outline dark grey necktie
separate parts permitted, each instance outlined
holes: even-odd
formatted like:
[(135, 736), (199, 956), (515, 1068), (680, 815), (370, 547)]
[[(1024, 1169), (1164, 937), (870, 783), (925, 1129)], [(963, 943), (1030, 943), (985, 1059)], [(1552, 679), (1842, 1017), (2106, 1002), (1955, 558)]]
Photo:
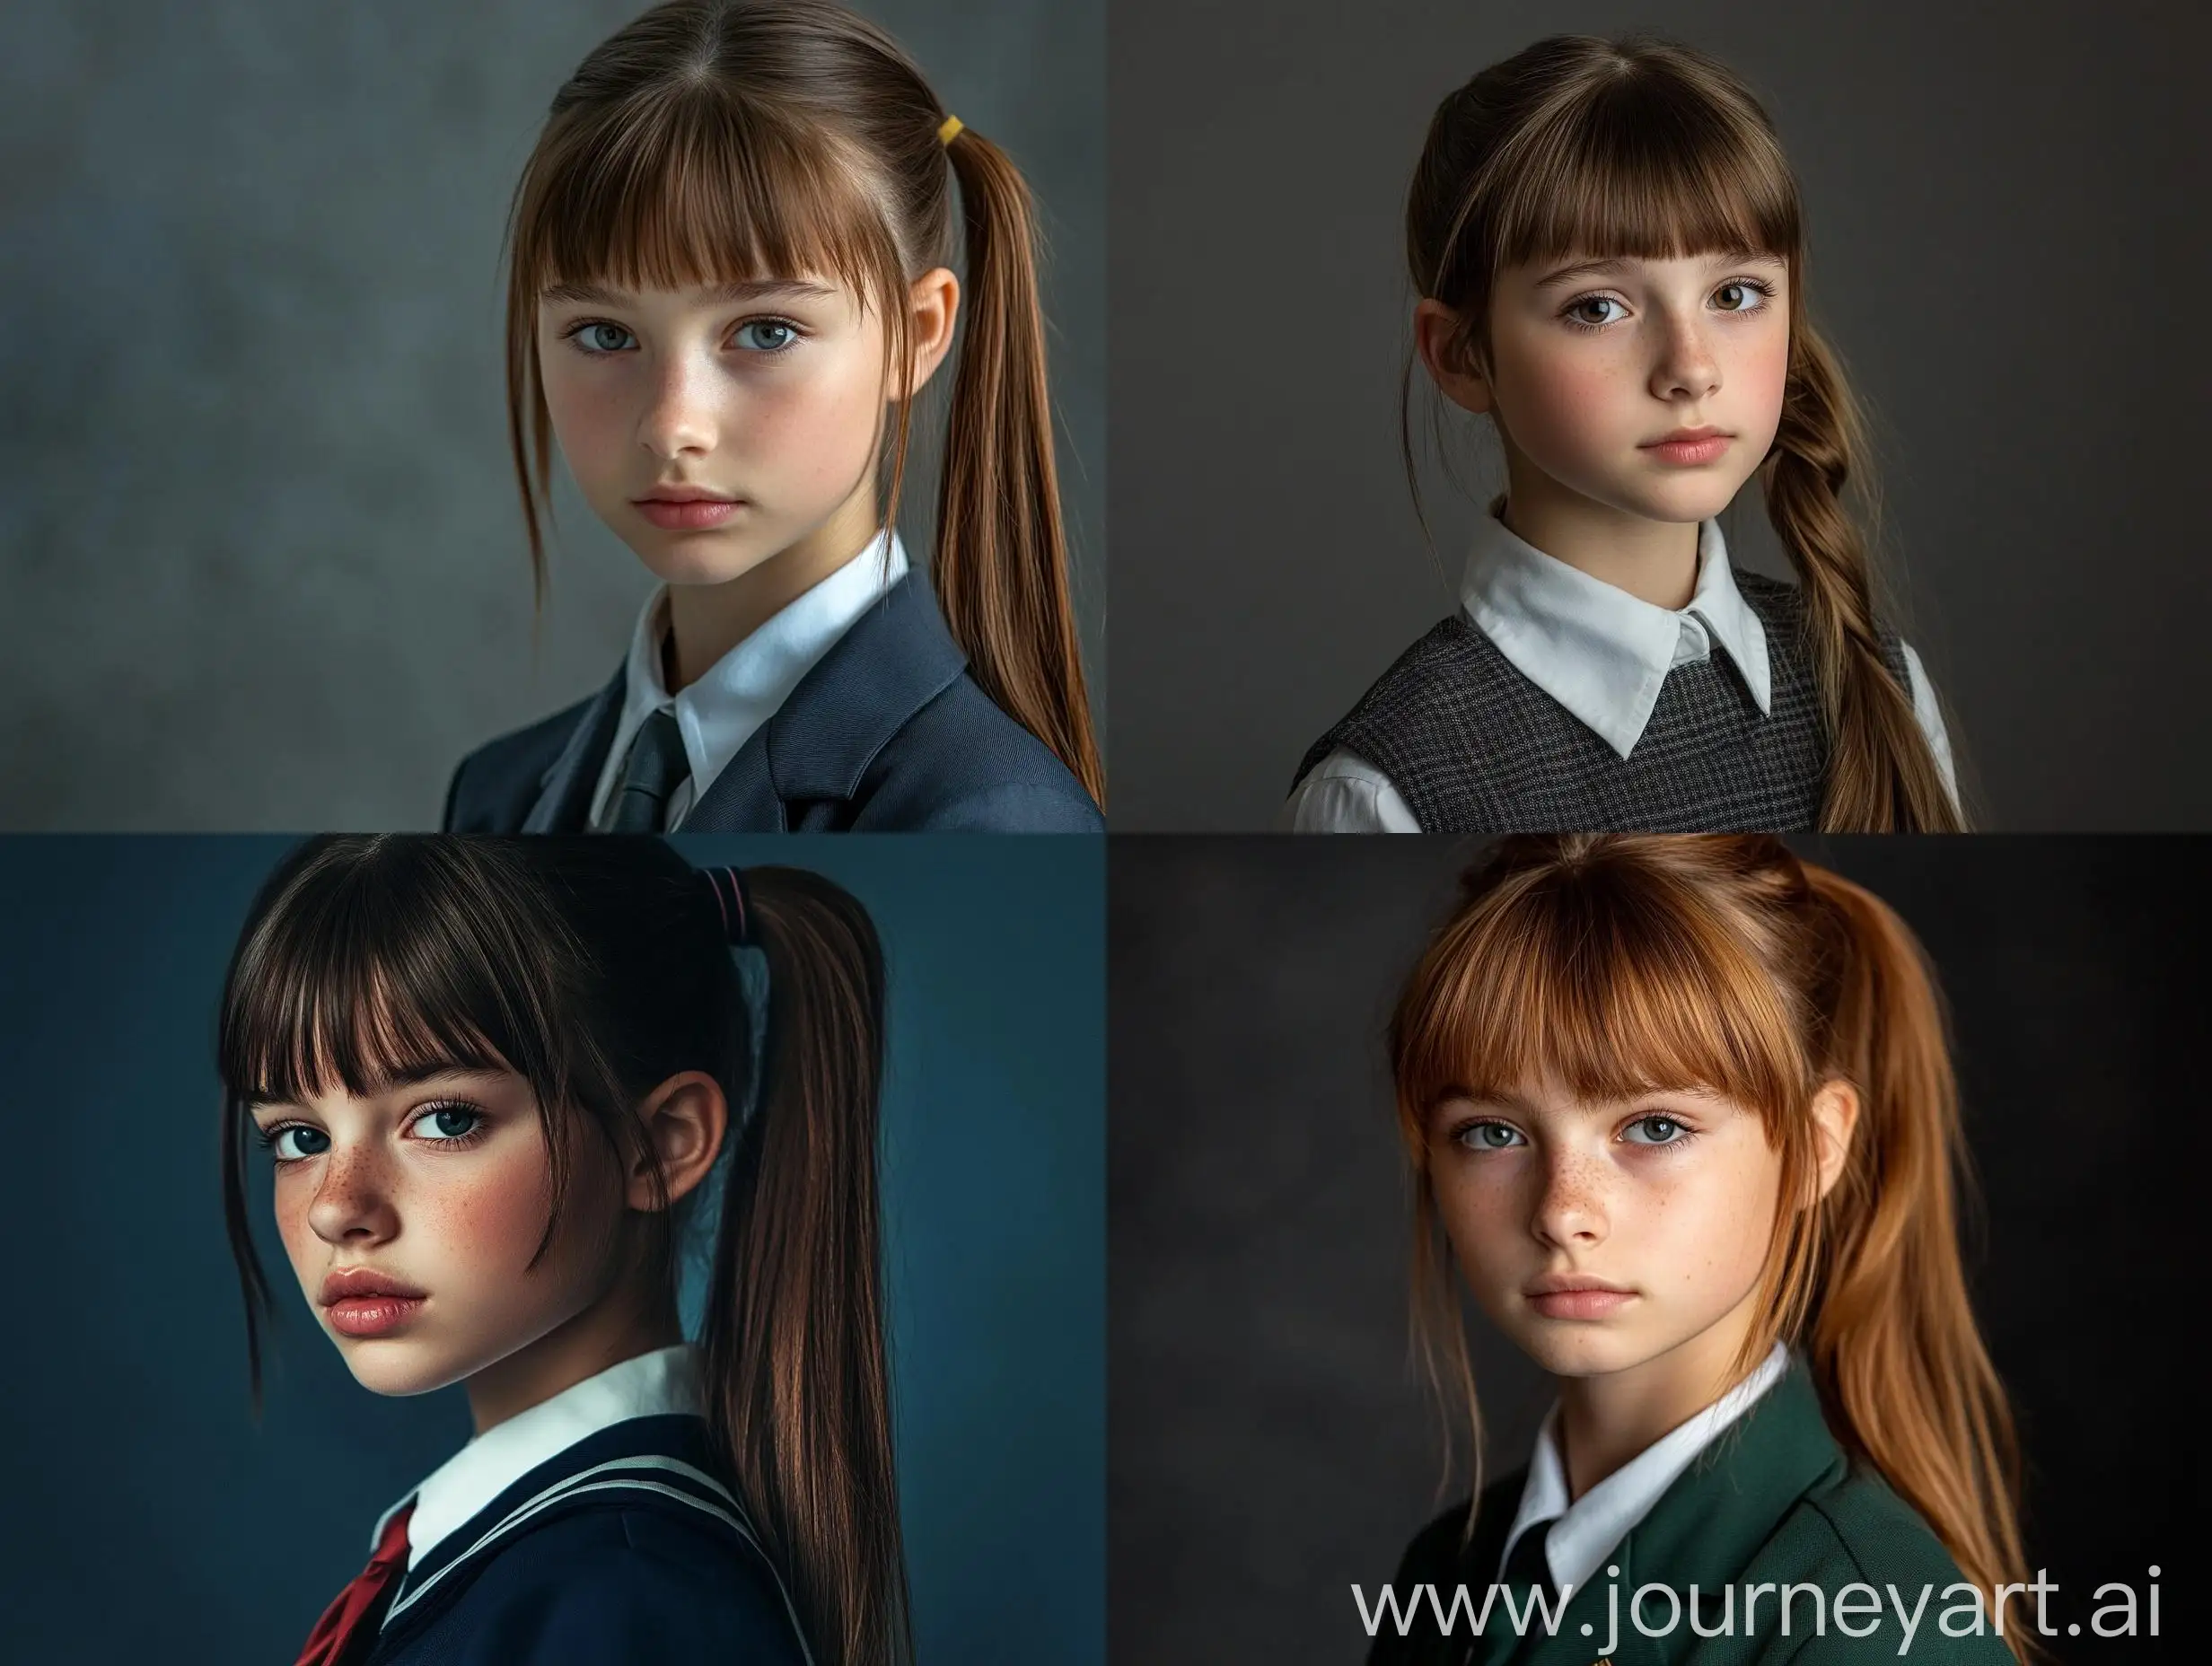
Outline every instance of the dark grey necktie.
[(1504, 1568), (1501, 1583), (1517, 1589), (1532, 1585), (1540, 1588), (1548, 1596), (1556, 1595), (1547, 1554), (1549, 1534), (1559, 1518), (1554, 1517), (1528, 1528), (1516, 1541)]
[(620, 834), (657, 833), (664, 830), (668, 801), (680, 785), (689, 777), (689, 766), (678, 721), (672, 710), (664, 708), (653, 714), (640, 729), (630, 751), (605, 830)]

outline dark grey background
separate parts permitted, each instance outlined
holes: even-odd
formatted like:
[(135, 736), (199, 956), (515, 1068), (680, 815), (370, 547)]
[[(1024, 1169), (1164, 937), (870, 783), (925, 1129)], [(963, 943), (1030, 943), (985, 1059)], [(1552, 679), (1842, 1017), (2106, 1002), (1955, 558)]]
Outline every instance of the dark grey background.
[[(13, 0), (0, 10), (0, 827), (146, 829), (434, 827), (447, 776), (466, 750), (593, 691), (618, 665), (650, 579), (561, 478), (550, 609), (533, 644), (527, 555), (505, 437), (499, 245), (509, 197), (555, 90), (590, 48), (645, 8), (643, 0), (381, 0), (373, 5), (302, 5), (277, 0)], [(1104, 101), (1103, 0), (861, 0), (914, 54), (947, 106), (1010, 152), (1033, 185), (1050, 243), (1047, 305), (1084, 636), (1094, 691), (1103, 694)], [(905, 530), (917, 559), (926, 550), (934, 467), (910, 493)]]
[[(470, 1432), (461, 1390), (391, 1399), (360, 1389), (304, 1304), (273, 1226), (266, 1162), (250, 1171), (249, 1201), (276, 1315), (266, 1414), (250, 1419), (240, 1303), (220, 1204), (214, 1025), (225, 965), (254, 892), (287, 846), (275, 837), (0, 839), (0, 1058), (7, 1061), (8, 1207), (0, 1213), (0, 1258), (11, 1283), (0, 1419), (0, 1659), (76, 1666), (292, 1662), (325, 1604), (362, 1567), (375, 1516), (457, 1450)], [(890, 970), (882, 1180), (899, 1479), (920, 1666), (1102, 1666), (1104, 1656), (1103, 850), (1100, 840), (678, 838), (693, 863), (796, 862), (848, 886), (878, 923)]]
[[(1463, 1475), (1441, 1493), (1440, 1421), (1408, 1361), (1409, 1209), (1382, 1040), (1391, 1001), (1478, 846), (1455, 839), (1114, 838), (1109, 853), (1109, 1569), (1112, 1659), (1154, 1666), (1353, 1662), (1366, 1646), (1349, 1589), (1387, 1581), (1413, 1531), (1467, 1490)], [(2088, 1619), (2086, 1599), (2106, 1579), (2145, 1586), (2161, 1565), (2164, 1636), (2200, 1635), (2203, 1583), (2181, 1561), (2195, 1543), (2204, 1446), (2191, 1361), (2201, 1339), (2202, 1011), (2212, 995), (2212, 843), (2200, 839), (1858, 839), (1799, 844), (1892, 903), (1928, 948), (1952, 1009), (1969, 1144), (1984, 1207), (1966, 1246), (1977, 1317), (2020, 1417), (2029, 1464), (2028, 1564), (2050, 1570), (2053, 1625)], [(1546, 1379), (1477, 1316), (1470, 1323), (1495, 1477), (1523, 1461), (1549, 1394)], [(2143, 1659), (2155, 1645), (2060, 1638), (2061, 1660)]]
[[(1115, 0), (1110, 22), (1113, 605), (1121, 677), (1111, 755), (1117, 829), (1223, 829), (1269, 826), (1303, 752), (1453, 601), (1467, 527), (1499, 471), (1463, 413), (1446, 426), (1479, 496), (1426, 472), (1435, 557), (1423, 548), (1397, 450), (1396, 400), (1413, 296), (1403, 269), (1403, 197), (1435, 104), (1477, 71), (1549, 33), (1651, 29), (1716, 53), (1748, 79), (1778, 123), (1804, 190), (1811, 241), (1809, 298), (1874, 416), (1892, 571), (1906, 578), (1902, 624), (1950, 704), (1972, 812), (1988, 827), (2057, 829), (2212, 829), (2212, 665), (2201, 636), (2212, 599), (2199, 502), (2212, 359), (2190, 286), (2212, 261), (2201, 66), (2212, 52), (2212, 10), (2181, 0), (1997, 5), (1898, 0), (1827, 7), (1727, 0), (1588, 4), (1526, 0)], [(1727, 527), (1750, 566), (1784, 571), (1752, 486)]]

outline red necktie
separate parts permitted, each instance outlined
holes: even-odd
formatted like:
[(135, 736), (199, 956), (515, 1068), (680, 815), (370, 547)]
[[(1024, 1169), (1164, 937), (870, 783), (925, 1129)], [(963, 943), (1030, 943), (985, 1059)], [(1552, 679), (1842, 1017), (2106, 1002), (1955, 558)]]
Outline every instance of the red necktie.
[[(296, 1666), (339, 1666), (356, 1636), (373, 1637), (373, 1616), (380, 1618), (386, 1596), (406, 1569), (408, 1549), (408, 1528), (413, 1507), (411, 1503), (396, 1513), (386, 1524), (369, 1565), (346, 1586), (325, 1610), (306, 1644)], [(365, 1646), (358, 1653), (365, 1658)]]

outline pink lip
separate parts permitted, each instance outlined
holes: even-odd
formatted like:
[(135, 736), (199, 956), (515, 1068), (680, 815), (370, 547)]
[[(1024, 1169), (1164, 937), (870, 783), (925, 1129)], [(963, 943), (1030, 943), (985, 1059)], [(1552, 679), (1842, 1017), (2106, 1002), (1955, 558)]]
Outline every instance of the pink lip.
[(1531, 1305), (1540, 1314), (1549, 1318), (1572, 1320), (1592, 1320), (1606, 1317), (1634, 1298), (1633, 1293), (1606, 1290), (1576, 1290), (1531, 1297)]
[(1681, 429), (1657, 441), (1646, 443), (1639, 448), (1667, 463), (1688, 466), (1712, 462), (1723, 455), (1733, 443), (1733, 435), (1716, 428)]
[(348, 1297), (325, 1306), (332, 1328), (347, 1337), (359, 1338), (382, 1337), (400, 1328), (422, 1309), (426, 1299), (391, 1296)]
[(667, 531), (699, 531), (700, 527), (716, 527), (745, 506), (740, 498), (638, 498), (637, 513)]

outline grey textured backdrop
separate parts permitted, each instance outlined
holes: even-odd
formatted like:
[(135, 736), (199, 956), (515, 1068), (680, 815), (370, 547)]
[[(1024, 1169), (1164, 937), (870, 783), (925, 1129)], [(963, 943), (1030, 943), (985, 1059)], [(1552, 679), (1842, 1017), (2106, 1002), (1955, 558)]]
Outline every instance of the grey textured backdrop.
[[(1112, 601), (1120, 678), (1111, 752), (1116, 829), (1243, 829), (1269, 826), (1303, 752), (1431, 623), (1450, 610), (1475, 496), (1427, 475), (1437, 560), (1422, 548), (1397, 447), (1398, 376), (1413, 301), (1402, 259), (1404, 193), (1435, 102), (1478, 70), (1550, 32), (1650, 28), (1716, 53), (1748, 78), (1778, 122), (1806, 194), (1812, 301), (1874, 412), (1894, 568), (1907, 578), (1903, 625), (1950, 703), (1972, 804), (1985, 826), (2053, 829), (2212, 829), (2212, 659), (2202, 649), (2212, 591), (2199, 500), (2212, 340), (2169, 285), (2212, 264), (2202, 66), (2212, 53), (2212, 10), (2189, 0), (1775, 5), (1764, 0), (1374, 0), (1353, 13), (1333, 0), (1115, 0), (1111, 14)], [(1753, 488), (1739, 499), (1732, 530), (1750, 566), (1773, 572), (1780, 561)], [(1448, 431), (1467, 450), (1478, 419), (1459, 416)]]
[[(643, 0), (382, 0), (375, 5), (302, 5), (280, 0), (10, 0), (0, 21), (0, 827), (161, 829), (435, 826), (447, 774), (468, 748), (589, 693), (615, 669), (649, 581), (563, 481), (552, 601), (533, 644), (528, 567), (505, 439), (499, 244), (508, 198), (552, 92), (593, 44), (644, 8)], [(1039, 196), (1051, 247), (1047, 300), (1082, 618), (1094, 688), (1103, 697), (1104, 102), (1103, 0), (860, 0), (912, 50), (947, 105), (1014, 155)], [(925, 536), (935, 474), (910, 497), (909, 540)]]
[[(1438, 1417), (1408, 1363), (1409, 1208), (1382, 1040), (1392, 1000), (1479, 845), (1448, 838), (1354, 839), (1114, 837), (1108, 859), (1109, 1594), (1111, 1659), (1135, 1666), (1348, 1663), (1366, 1646), (1349, 1587), (1374, 1594), (1417, 1529), (1466, 1489), (1463, 1474), (1442, 1495)], [(2029, 1469), (2028, 1559), (2058, 1584), (2051, 1622), (2086, 1621), (2094, 1586), (2164, 1566), (2164, 1635), (2199, 1635), (2198, 1588), (2175, 1571), (2197, 1517), (2205, 1446), (2186, 1361), (2202, 1327), (2184, 1319), (2202, 1258), (2187, 1191), (2144, 1188), (2146, 1174), (2195, 1175), (2210, 1155), (2198, 1113), (2201, 1014), (2212, 986), (2212, 872), (2204, 838), (1870, 838), (1793, 841), (1891, 902), (1926, 943), (1950, 1002), (1969, 1145), (1986, 1208), (1966, 1242), (1978, 1318), (2020, 1417)], [(1470, 1324), (1495, 1477), (1524, 1461), (1549, 1392), (1548, 1380), (1478, 1316)], [(2061, 1662), (2155, 1658), (2155, 1645), (2059, 1638)]]

